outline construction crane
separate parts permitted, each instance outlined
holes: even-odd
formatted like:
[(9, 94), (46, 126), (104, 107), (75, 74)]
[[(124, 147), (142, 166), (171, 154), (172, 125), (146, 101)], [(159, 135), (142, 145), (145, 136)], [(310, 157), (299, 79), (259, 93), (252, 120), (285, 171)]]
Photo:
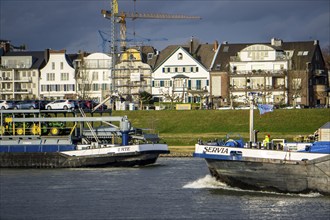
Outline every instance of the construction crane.
[[(132, 20), (139, 19), (201, 19), (201, 17), (197, 16), (192, 16), (176, 14), (156, 13), (149, 13), (127, 12), (119, 12), (118, 9), (118, 1), (116, 0), (112, 0), (111, 11), (107, 10), (101, 10), (101, 14), (106, 18), (111, 20), (111, 22), (115, 22), (120, 24), (120, 45), (122, 49), (126, 48), (126, 18), (131, 18)], [(114, 26), (114, 23), (111, 24)]]
[[(146, 42), (161, 41), (168, 41), (168, 39), (166, 38), (147, 38), (140, 36), (133, 35), (136, 37), (132, 38), (126, 38), (125, 42), (132, 42), (136, 44), (135, 46), (138, 45), (142, 45)], [(102, 49), (103, 53), (104, 53), (108, 52), (106, 50), (107, 44), (111, 45), (111, 40), (107, 39), (111, 37), (110, 34), (105, 32), (101, 30), (98, 30), (100, 36), (102, 40)], [(115, 42), (119, 42), (121, 40), (117, 39), (119, 40), (115, 40)]]

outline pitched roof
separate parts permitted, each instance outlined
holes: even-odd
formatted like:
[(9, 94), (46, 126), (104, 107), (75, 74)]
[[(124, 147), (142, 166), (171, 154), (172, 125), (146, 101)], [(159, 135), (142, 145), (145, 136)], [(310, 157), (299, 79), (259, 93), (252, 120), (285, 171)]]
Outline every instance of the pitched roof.
[[(228, 71), (229, 67), (230, 57), (239, 55), (237, 54), (246, 47), (257, 44), (260, 44), (270, 46), (277, 50), (281, 50), (285, 51), (290, 50), (294, 51), (292, 59), (293, 63), (296, 63), (296, 69), (306, 69), (306, 62), (312, 62), (315, 51), (320, 45), (314, 41), (305, 41), (303, 42), (282, 42), (281, 46), (272, 46), (271, 43), (245, 43), (231, 44), (225, 43), (221, 44), (220, 48), (214, 63), (212, 67), (212, 71)], [(308, 51), (307, 55), (302, 56), (297, 53), (307, 51)], [(218, 68), (220, 64), (220, 70)]]
[(214, 47), (212, 44), (206, 44), (200, 44), (195, 47), (191, 53), (189, 46), (185, 45), (170, 45), (161, 51), (160, 52), (157, 56), (153, 56), (155, 57), (147, 62), (154, 70), (156, 68), (162, 63), (173, 53), (180, 47), (186, 51), (193, 57), (198, 61), (207, 69), (211, 68), (210, 67), (215, 54)]

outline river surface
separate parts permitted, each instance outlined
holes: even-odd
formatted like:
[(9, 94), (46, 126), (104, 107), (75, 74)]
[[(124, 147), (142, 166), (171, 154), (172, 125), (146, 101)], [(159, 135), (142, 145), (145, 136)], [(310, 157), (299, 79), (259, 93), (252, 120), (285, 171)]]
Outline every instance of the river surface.
[(314, 219), (330, 219), (330, 197), (321, 195), (317, 193), (303, 194), (285, 194), (249, 191), (232, 188), (214, 180), (209, 174), (204, 160), (199, 158), (159, 158), (156, 165), (140, 168), (103, 168), (81, 169), (0, 169), (0, 219), (10, 220), (15, 219), (72, 219), (76, 220), (86, 219), (90, 220), (105, 219)]

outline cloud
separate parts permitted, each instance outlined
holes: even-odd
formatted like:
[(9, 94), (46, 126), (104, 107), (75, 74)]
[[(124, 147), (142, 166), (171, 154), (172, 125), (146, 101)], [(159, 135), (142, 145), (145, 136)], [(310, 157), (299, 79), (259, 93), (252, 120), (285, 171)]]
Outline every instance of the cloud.
[[(156, 13), (180, 14), (201, 16), (203, 20), (170, 20), (154, 19), (146, 20), (138, 19), (134, 21), (127, 19), (127, 28), (128, 36), (134, 37), (132, 33), (147, 38), (167, 38), (169, 41), (157, 41), (148, 43), (160, 50), (171, 44), (184, 44), (193, 36), (197, 38), (203, 43), (207, 42), (211, 43), (215, 40), (237, 43), (269, 42), (272, 37), (281, 38), (285, 41), (295, 41), (316, 39), (320, 40), (321, 46), (329, 46), (330, 32), (330, 2), (326, 0), (234, 0), (231, 1), (217, 0), (138, 0), (134, 2), (130, 0), (119, 1), (119, 11), (130, 11)], [(23, 1), (17, 0), (0, 0), (0, 38), (10, 40), (15, 45), (27, 44), (30, 50), (42, 50), (46, 48), (59, 49), (66, 49), (71, 52), (76, 52), (80, 50), (102, 51), (101, 45), (102, 41), (97, 30), (110, 31), (110, 21), (101, 15), (101, 9), (110, 9), (110, 0), (27, 0)]]

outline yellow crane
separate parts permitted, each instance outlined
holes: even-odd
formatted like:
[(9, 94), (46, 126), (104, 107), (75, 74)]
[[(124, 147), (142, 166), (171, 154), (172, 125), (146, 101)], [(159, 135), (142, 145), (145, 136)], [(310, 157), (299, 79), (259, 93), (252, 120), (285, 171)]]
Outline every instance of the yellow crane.
[(112, 22), (115, 22), (120, 24), (120, 44), (121, 48), (126, 48), (126, 18), (131, 18), (132, 20), (139, 19), (201, 19), (201, 17), (197, 16), (193, 16), (177, 14), (157, 13), (149, 13), (127, 12), (119, 12), (118, 7), (118, 1), (116, 0), (112, 0), (112, 4), (111, 7), (112, 11), (106, 10), (101, 10), (101, 14), (106, 18), (112, 20)]

